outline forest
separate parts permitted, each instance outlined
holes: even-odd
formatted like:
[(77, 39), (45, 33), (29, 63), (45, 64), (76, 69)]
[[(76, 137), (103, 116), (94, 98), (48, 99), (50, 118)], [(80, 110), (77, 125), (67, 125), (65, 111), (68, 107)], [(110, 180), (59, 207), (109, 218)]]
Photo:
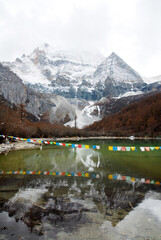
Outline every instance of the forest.
[(44, 119), (43, 121), (36, 121), (30, 117), (22, 105), (12, 108), (4, 102), (4, 101), (0, 103), (0, 134), (31, 138), (29, 137), (64, 137), (81, 136), (85, 137), (94, 136), (130, 136), (132, 135), (142, 137), (148, 136), (151, 137), (161, 136), (161, 93), (158, 93), (152, 96), (147, 97), (139, 102), (130, 104), (119, 112), (111, 115), (82, 129), (71, 128), (55, 122), (51, 124)]
[(138, 136), (151, 136), (149, 137), (161, 136), (161, 93), (157, 93), (157, 94), (145, 98), (139, 102), (130, 104), (119, 112), (102, 119), (101, 121), (93, 123), (91, 126), (87, 126), (86, 129), (88, 131), (95, 132), (99, 132), (103, 134), (103, 135), (120, 136), (127, 136), (131, 135)]

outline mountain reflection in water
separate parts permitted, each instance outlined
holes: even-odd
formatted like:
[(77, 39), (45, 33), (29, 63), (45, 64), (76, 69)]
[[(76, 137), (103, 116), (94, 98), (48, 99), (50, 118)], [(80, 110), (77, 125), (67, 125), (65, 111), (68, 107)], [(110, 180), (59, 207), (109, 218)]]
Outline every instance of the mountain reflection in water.
[(142, 184), (138, 182), (129, 183), (125, 181), (109, 180), (107, 176), (110, 173), (123, 174), (135, 177), (148, 177), (152, 179), (160, 180), (160, 158), (158, 154), (151, 155), (136, 153), (108, 153), (106, 149), (99, 151), (91, 149), (74, 149), (57, 147), (59, 148), (44, 148), (42, 151), (38, 150), (33, 150), (14, 152), (10, 153), (6, 156), (0, 156), (0, 165), (2, 170), (11, 171), (21, 170), (25, 171), (29, 170), (36, 171), (80, 172), (84, 173), (86, 172), (99, 174), (100, 178), (95, 178), (41, 175), (0, 175), (0, 239), (99, 239), (103, 240), (112, 239), (140, 239), (151, 238), (158, 239), (161, 235), (161, 230), (160, 226), (161, 222), (161, 187), (156, 185), (148, 184)]

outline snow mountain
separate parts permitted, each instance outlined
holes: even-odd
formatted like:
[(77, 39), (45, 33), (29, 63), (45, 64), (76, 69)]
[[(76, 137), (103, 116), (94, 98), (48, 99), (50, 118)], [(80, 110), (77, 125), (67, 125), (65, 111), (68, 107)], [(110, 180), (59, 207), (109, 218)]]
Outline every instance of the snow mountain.
[(145, 84), (141, 76), (127, 64), (118, 56), (114, 53), (105, 59), (102, 55), (87, 53), (87, 52), (79, 54), (77, 52), (60, 50), (47, 44), (45, 44), (37, 48), (29, 55), (24, 55), (20, 58), (18, 58), (12, 63), (8, 62), (2, 63), (7, 66), (22, 79), (24, 83), (39, 92), (46, 93), (54, 93), (62, 96), (66, 98), (71, 98), (84, 99), (90, 101), (95, 101), (100, 99), (109, 95), (112, 96), (117, 97), (130, 91), (136, 92), (141, 90), (141, 89)]
[[(113, 112), (113, 105), (118, 105), (115, 109), (119, 109), (121, 99), (131, 96), (134, 98), (141, 94), (149, 93), (155, 89), (156, 91), (160, 90), (160, 83), (151, 84), (147, 84), (139, 73), (138, 73), (116, 54), (114, 52), (106, 58), (99, 54), (92, 54), (87, 52), (79, 53), (78, 52), (62, 50), (51, 46), (47, 44), (43, 44), (43, 45), (33, 50), (31, 54), (27, 55), (23, 54), (22, 57), (18, 58), (13, 62), (3, 62), (3, 66), (7, 67), (14, 72), (14, 76), (5, 69), (6, 73), (9, 77), (7, 81), (12, 78), (17, 80), (16, 76), (20, 77), (19, 78), (17, 86), (8, 82), (3, 82), (3, 77), (1, 83), (2, 95), (9, 101), (16, 104), (24, 102), (28, 111), (39, 118), (43, 116), (52, 122), (57, 121), (69, 126), (74, 127), (77, 123), (77, 127), (81, 128), (94, 122), (101, 119), (107, 109), (104, 102), (109, 102), (108, 107), (108, 113)], [(20, 91), (22, 85), (24, 91)], [(119, 104), (113, 104), (116, 100)], [(126, 104), (126, 99), (122, 105)], [(20, 84), (22, 79), (23, 85)]]

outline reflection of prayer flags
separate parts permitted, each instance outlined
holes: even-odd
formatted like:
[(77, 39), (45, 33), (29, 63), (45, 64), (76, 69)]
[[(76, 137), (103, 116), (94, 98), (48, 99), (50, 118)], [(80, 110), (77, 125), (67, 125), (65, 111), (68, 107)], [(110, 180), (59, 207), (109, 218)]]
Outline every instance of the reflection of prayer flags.
[(75, 148), (75, 144), (70, 145), (73, 147), (71, 148)]
[(108, 179), (113, 179), (113, 175), (108, 175)]
[(122, 180), (126, 180), (126, 176), (122, 176), (122, 178), (121, 176)]
[(160, 185), (160, 182), (158, 181), (155, 182), (157, 183), (155, 184)]
[(150, 184), (150, 180), (148, 178), (145, 182), (145, 183)]
[(113, 151), (113, 146), (110, 146), (108, 147), (109, 151)]
[(100, 146), (96, 146), (96, 149), (100, 149)]
[(153, 180), (152, 179), (150, 183), (152, 184), (155, 184), (155, 181)]
[(113, 151), (117, 151), (117, 146), (113, 146)]
[(117, 180), (122, 180), (120, 173), (117, 177)]
[(89, 149), (89, 145), (85, 145), (85, 148), (88, 149)]
[(145, 183), (145, 178), (142, 178), (141, 181), (141, 183)]
[(89, 177), (89, 173), (85, 173), (85, 177)]
[(140, 147), (141, 152), (142, 151), (145, 151), (145, 147)]
[(126, 151), (130, 151), (130, 147), (126, 147)]
[(126, 147), (121, 147), (122, 151), (126, 151)]
[(92, 148), (95, 149), (96, 149), (96, 145), (92, 145)]
[(150, 147), (150, 150), (154, 150), (155, 148), (154, 147)]
[(126, 180), (129, 181), (131, 181), (131, 177), (130, 176), (126, 176)]
[(150, 147), (145, 147), (146, 152), (147, 151), (150, 151)]

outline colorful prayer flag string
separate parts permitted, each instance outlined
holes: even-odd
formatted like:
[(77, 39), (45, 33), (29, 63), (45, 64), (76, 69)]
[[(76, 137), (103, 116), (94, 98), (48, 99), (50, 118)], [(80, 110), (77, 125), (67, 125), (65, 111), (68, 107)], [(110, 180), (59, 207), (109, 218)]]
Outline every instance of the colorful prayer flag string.
[[(72, 172), (61, 172), (39, 171), (26, 171), (20, 170), (22, 171), (0, 171), (0, 175), (46, 175), (59, 176), (76, 177), (93, 178), (97, 178), (97, 179), (101, 178), (101, 175), (98, 173), (91, 173), (87, 172), (83, 173), (79, 172), (78, 173)], [(160, 186), (161, 184), (159, 181), (152, 180), (148, 179), (142, 178), (141, 179), (128, 176), (117, 174), (109, 174), (108, 177), (109, 180), (115, 180), (131, 182), (135, 182), (149, 184), (154, 184)]]

